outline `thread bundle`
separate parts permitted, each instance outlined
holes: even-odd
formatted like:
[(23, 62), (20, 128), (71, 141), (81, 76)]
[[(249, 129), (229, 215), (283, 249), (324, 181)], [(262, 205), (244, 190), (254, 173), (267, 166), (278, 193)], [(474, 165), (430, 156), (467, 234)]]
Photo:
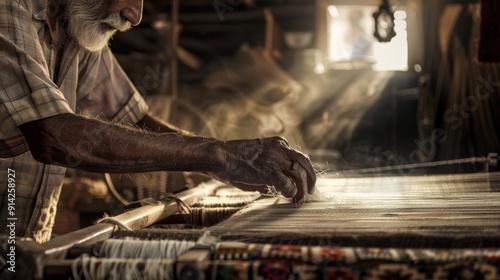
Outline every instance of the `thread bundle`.
[(148, 259), (123, 259), (119, 258), (103, 259), (83, 255), (72, 263), (73, 278), (76, 280), (84, 279), (89, 280), (97, 280), (108, 279), (112, 280), (133, 279), (163, 279), (167, 280), (174, 279), (173, 274), (174, 260)]

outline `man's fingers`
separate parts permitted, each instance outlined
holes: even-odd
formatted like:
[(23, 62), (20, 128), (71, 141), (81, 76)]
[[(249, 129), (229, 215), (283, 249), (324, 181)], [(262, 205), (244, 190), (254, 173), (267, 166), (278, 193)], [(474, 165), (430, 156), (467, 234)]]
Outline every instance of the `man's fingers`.
[(291, 161), (287, 163), (291, 165), (288, 169), (286, 165), (281, 167), (284, 174), (290, 178), (293, 182), (296, 187), (297, 192), (296, 195), (297, 200), (301, 200), (306, 194), (310, 194), (314, 193), (316, 181), (316, 174), (314, 169), (308, 156), (290, 147), (287, 141), (283, 138), (276, 138), (284, 149), (286, 155)]
[(298, 161), (292, 161), (291, 167), (290, 169), (285, 171), (285, 174), (294, 182), (297, 189), (297, 194), (296, 192), (295, 198), (299, 201), (303, 199), (306, 193), (308, 193), (308, 189), (307, 174), (305, 170), (300, 164)]
[(317, 179), (316, 172), (313, 167), (311, 162), (308, 157), (308, 161), (305, 168), (307, 175), (306, 174), (307, 182), (307, 190), (308, 194), (313, 194), (315, 190), (316, 181)]
[(297, 188), (294, 182), (288, 177), (285, 174), (281, 173), (277, 173), (272, 176), (273, 177), (272, 184), (277, 190), (281, 192), (282, 195), (289, 198), (294, 197), (297, 193)]
[[(296, 174), (295, 175), (296, 178), (298, 173), (301, 175), (296, 179), (299, 180), (299, 179), (303, 182), (304, 194), (310, 194), (314, 193), (315, 186), (316, 182), (316, 174), (310, 160), (306, 155), (294, 150), (288, 155), (292, 162), (296, 162), (299, 164), (300, 168), (294, 172), (290, 173), (290, 175)], [(297, 182), (296, 180), (293, 181)]]

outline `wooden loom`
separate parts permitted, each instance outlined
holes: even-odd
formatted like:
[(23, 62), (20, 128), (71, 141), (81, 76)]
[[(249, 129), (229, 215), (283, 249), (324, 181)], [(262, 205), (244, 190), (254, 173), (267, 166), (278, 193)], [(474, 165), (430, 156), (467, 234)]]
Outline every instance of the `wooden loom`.
[[(375, 261), (391, 266), (402, 262), (401, 255), (410, 256), (403, 261), (421, 267), (449, 265), (478, 267), (478, 271), (492, 267), (496, 269), (487, 279), (499, 277), (500, 259), (500, 238), (500, 172), (482, 172), (482, 173), (447, 175), (355, 178), (338, 178), (326, 176), (318, 181), (318, 189), (327, 194), (324, 201), (306, 203), (298, 208), (288, 199), (281, 197), (262, 197), (249, 204), (231, 217), (207, 227), (199, 227), (200, 224), (213, 224), (206, 221), (194, 221), (185, 214), (179, 214), (179, 202), (175, 200), (164, 201), (145, 205), (90, 227), (54, 239), (42, 245), (21, 241), (19, 245), (24, 265), (35, 268), (35, 278), (42, 279), (66, 278), (71, 275), (71, 265), (79, 255), (96, 251), (102, 241), (110, 238), (163, 239), (178, 239), (205, 240), (187, 252), (174, 259), (176, 279), (193, 279), (216, 278), (216, 269), (228, 269), (224, 265), (234, 265), (234, 259), (241, 261), (242, 271), (257, 269), (255, 252), (260, 252), (258, 258), (303, 265), (327, 267), (339, 267), (346, 265), (355, 270), (349, 272), (353, 279), (388, 279), (361, 271)], [(176, 195), (189, 206), (220, 190), (228, 190), (226, 185), (213, 181), (201, 185), (197, 188)], [(143, 229), (161, 223), (182, 223), (198, 226), (191, 229)], [(342, 250), (342, 261), (326, 253), (321, 253), (322, 261), (313, 261), (311, 256), (315, 251), (326, 250)], [(295, 253), (279, 255), (280, 250), (298, 251), (309, 256), (307, 261), (298, 261)], [(427, 279), (431, 277), (418, 278), (416, 271), (411, 278), (395, 277), (389, 279)], [(314, 275), (318, 278), (328, 278), (324, 272)], [(454, 253), (443, 257), (442, 253), (450, 250)], [(326, 266), (324, 258), (331, 260)], [(257, 280), (256, 272), (250, 273)], [(377, 248), (374, 254), (368, 253)]]

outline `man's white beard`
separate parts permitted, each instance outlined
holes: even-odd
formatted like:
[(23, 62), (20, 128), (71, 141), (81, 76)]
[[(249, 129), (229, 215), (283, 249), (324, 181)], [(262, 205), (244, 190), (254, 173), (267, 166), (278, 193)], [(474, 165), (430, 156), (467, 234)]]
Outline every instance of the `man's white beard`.
[(96, 52), (101, 50), (108, 45), (110, 38), (118, 31), (125, 31), (131, 28), (131, 23), (123, 18), (119, 13), (108, 15), (109, 2), (105, 0), (67, 0), (66, 7), (66, 16), (68, 24), (68, 29), (69, 35), (75, 39), (84, 48), (92, 52)]

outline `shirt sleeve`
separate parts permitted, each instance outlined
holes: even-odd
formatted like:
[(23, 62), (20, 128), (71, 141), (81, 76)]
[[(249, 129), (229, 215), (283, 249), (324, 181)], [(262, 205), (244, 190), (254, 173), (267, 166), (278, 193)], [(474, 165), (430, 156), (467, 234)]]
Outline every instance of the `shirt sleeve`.
[(77, 112), (99, 117), (108, 120), (117, 121), (125, 123), (137, 123), (148, 112), (148, 107), (145, 101), (128, 77), (119, 64), (109, 48), (105, 48), (99, 53), (89, 53), (83, 58), (84, 62), (80, 63), (82, 67), (79, 72), (79, 83), (77, 92), (78, 96), (77, 105)]
[(7, 1), (1, 0), (0, 5), (0, 130), (3, 135), (7, 135), (15, 128), (25, 123), (65, 113), (73, 113), (68, 103), (58, 88), (51, 79), (39, 40), (36, 27), (33, 22), (32, 13), (28, 11), (24, 2), (19, 0)]

